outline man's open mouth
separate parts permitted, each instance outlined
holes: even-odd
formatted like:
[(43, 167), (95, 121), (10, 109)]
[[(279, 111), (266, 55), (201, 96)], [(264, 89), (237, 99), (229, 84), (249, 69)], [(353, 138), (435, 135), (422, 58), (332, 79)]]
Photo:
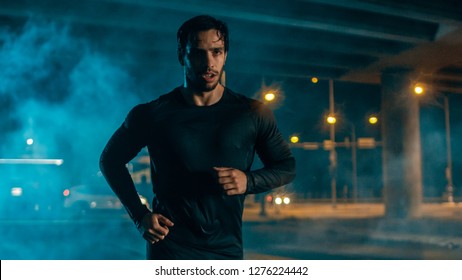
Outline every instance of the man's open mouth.
[(207, 72), (207, 73), (202, 74), (202, 79), (203, 77), (206, 81), (210, 82), (208, 81), (213, 81), (217, 74), (211, 72)]

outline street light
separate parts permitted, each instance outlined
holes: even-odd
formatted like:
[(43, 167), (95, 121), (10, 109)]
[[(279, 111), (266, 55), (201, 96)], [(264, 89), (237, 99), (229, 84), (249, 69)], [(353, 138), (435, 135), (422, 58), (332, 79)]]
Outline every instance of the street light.
[(269, 92), (268, 92), (264, 94), (264, 98), (265, 100), (270, 102), (273, 101), (276, 97), (276, 95), (271, 91)]
[(416, 85), (414, 88), (414, 90), (415, 94), (420, 95), (424, 93), (424, 89), (423, 86), (419, 85)]
[(281, 88), (278, 84), (275, 83), (268, 86), (264, 85), (260, 88), (260, 89), (256, 94), (256, 99), (262, 100), (262, 101), (268, 105), (273, 109), (275, 109), (281, 105), (284, 99), (284, 93)]
[[(335, 135), (335, 126), (337, 119), (335, 115), (334, 100), (334, 86), (333, 81), (331, 78), (329, 81), (329, 113), (326, 118), (326, 122), (330, 125), (330, 143), (332, 144), (329, 148), (330, 152), (329, 159), (330, 164), (329, 169), (331, 177), (331, 196), (332, 204), (333, 208), (336, 208), (337, 200), (336, 176), (337, 170), (337, 157)], [(361, 144), (358, 144), (356, 138), (356, 130), (354, 125), (349, 122), (351, 126), (352, 134), (351, 133), (352, 141), (352, 170), (353, 198), (356, 203), (357, 195), (357, 146), (361, 147)], [(378, 122), (378, 118), (376, 116), (372, 116), (368, 119), (371, 124), (375, 124)], [(373, 141), (371, 147), (375, 147), (375, 141)]]
[(298, 136), (294, 135), (290, 138), (291, 143), (295, 143), (294, 144), (299, 142), (299, 140), (300, 140)]
[(374, 115), (370, 116), (368, 120), (370, 124), (375, 125), (373, 124), (377, 124), (378, 120), (379, 119), (375, 116)]
[[(452, 155), (451, 142), (450, 123), (449, 104), (448, 95), (444, 93), (444, 99), (443, 106), (445, 117), (446, 144), (447, 162), (447, 166), (445, 170), (445, 175), (447, 182), (446, 188), (447, 196), (447, 202), (450, 204), (454, 204), (454, 189), (452, 173)], [(423, 94), (425, 90), (424, 86), (420, 84), (416, 84), (414, 88), (415, 94), (419, 95)]]
[(330, 140), (333, 144), (330, 150), (329, 160), (330, 164), (329, 169), (331, 177), (331, 193), (332, 207), (336, 209), (337, 199), (336, 184), (337, 160), (337, 156), (335, 148), (335, 124), (336, 122), (334, 106), (334, 88), (333, 81), (331, 78), (329, 81), (329, 116), (327, 120), (330, 125)]
[[(351, 134), (352, 140), (352, 167), (353, 179), (352, 177), (353, 192), (352, 197), (353, 195), (353, 202), (356, 203), (357, 201), (358, 195), (358, 191), (357, 170), (357, 154), (358, 142), (356, 136), (356, 130), (354, 124), (351, 123), (352, 135)], [(378, 117), (374, 115), (371, 115), (368, 120), (371, 125), (375, 125), (378, 124)], [(360, 143), (359, 146), (361, 148)]]
[(353, 202), (355, 203), (357, 202), (358, 192), (357, 168), (357, 144), (356, 133), (356, 129), (354, 124), (344, 119), (343, 122), (348, 124), (350, 126), (351, 130), (351, 142), (345, 147), (351, 147), (352, 168), (352, 194)]
[(332, 125), (336, 123), (336, 121), (337, 121), (335, 116), (331, 115), (328, 115), (326, 119), (327, 123), (332, 124)]
[[(356, 134), (356, 126), (351, 122), (345, 119), (339, 119), (340, 124), (344, 123), (348, 125), (351, 131), (351, 142), (345, 143), (345, 147), (351, 148), (352, 170), (352, 194), (353, 202), (356, 203), (358, 196), (357, 161), (357, 149), (363, 147), (367, 147), (369, 148), (375, 146), (375, 141), (372, 143), (361, 141), (362, 140), (369, 140), (369, 138), (361, 138), (357, 139)], [(372, 115), (369, 119), (369, 124), (376, 125), (378, 122), (378, 117)], [(332, 125), (336, 123), (336, 118), (334, 122), (329, 122), (328, 118), (325, 120)], [(333, 143), (333, 148), (339, 143)]]

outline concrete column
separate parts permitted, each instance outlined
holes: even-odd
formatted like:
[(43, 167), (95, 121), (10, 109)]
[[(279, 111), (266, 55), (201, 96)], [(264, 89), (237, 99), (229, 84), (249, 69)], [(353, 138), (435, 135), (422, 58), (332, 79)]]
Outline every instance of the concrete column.
[(406, 218), (419, 217), (421, 213), (422, 193), (422, 166), (419, 112), (419, 103), (418, 98), (413, 91), (413, 75), (409, 70), (401, 69), (392, 69), (382, 72), (382, 107), (381, 111), (382, 117), (383, 157), (383, 169), (384, 191), (385, 213), (386, 217), (393, 218)]

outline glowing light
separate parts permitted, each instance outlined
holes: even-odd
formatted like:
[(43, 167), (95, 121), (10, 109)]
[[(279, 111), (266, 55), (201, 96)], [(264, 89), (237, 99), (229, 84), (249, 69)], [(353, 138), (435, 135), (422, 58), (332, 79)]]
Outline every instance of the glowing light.
[(335, 124), (336, 123), (336, 119), (335, 117), (330, 115), (330, 117), (329, 115), (326, 119), (327, 123), (331, 124)]
[(378, 122), (378, 118), (376, 116), (373, 116), (369, 117), (369, 123), (372, 124), (376, 124)]
[(290, 198), (288, 197), (284, 197), (283, 201), (284, 205), (285, 203), (286, 205), (290, 203)]
[(68, 196), (70, 195), (70, 190), (69, 189), (65, 189), (63, 192), (63, 196), (67, 197)]
[(55, 165), (59, 166), (63, 164), (63, 159), (0, 159), (0, 164), (35, 164), (42, 165), (40, 164), (47, 165)]
[(35, 142), (34, 141), (32, 138), (28, 138), (26, 141), (27, 145), (31, 145)]
[(147, 205), (148, 203), (147, 199), (144, 197), (140, 195), (139, 194), (140, 201), (143, 205)]
[(312, 77), (311, 80), (311, 82), (315, 84), (319, 82), (317, 81), (319, 81), (317, 77)]
[(279, 205), (282, 204), (283, 201), (282, 198), (278, 197), (275, 199), (275, 204)]
[(284, 94), (280, 86), (280, 85), (274, 83), (268, 86), (267, 86), (263, 84), (260, 89), (258, 93), (259, 99), (261, 99), (263, 102), (270, 103), (267, 105), (271, 105), (273, 108), (281, 105), (281, 101), (284, 100)]
[(299, 141), (299, 137), (297, 136), (292, 136), (290, 139), (291, 143), (298, 143)]
[(266, 101), (273, 101), (276, 97), (276, 96), (273, 92), (269, 92), (265, 94), (264, 97)]
[(424, 93), (424, 88), (422, 86), (418, 85), (417, 84), (414, 88), (414, 92), (418, 95), (420, 95)]
[(22, 195), (23, 191), (24, 190), (20, 187), (15, 187), (11, 188), (11, 195), (17, 197)]

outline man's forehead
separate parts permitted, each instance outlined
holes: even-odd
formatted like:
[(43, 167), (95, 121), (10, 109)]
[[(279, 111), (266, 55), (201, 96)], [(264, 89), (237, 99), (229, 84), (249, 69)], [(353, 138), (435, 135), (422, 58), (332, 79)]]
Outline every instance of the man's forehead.
[(205, 41), (209, 41), (215, 45), (222, 46), (224, 46), (224, 38), (220, 31), (213, 29), (210, 30), (200, 31), (199, 32), (190, 34), (189, 38), (188, 39), (188, 44), (192, 47), (196, 46)]

